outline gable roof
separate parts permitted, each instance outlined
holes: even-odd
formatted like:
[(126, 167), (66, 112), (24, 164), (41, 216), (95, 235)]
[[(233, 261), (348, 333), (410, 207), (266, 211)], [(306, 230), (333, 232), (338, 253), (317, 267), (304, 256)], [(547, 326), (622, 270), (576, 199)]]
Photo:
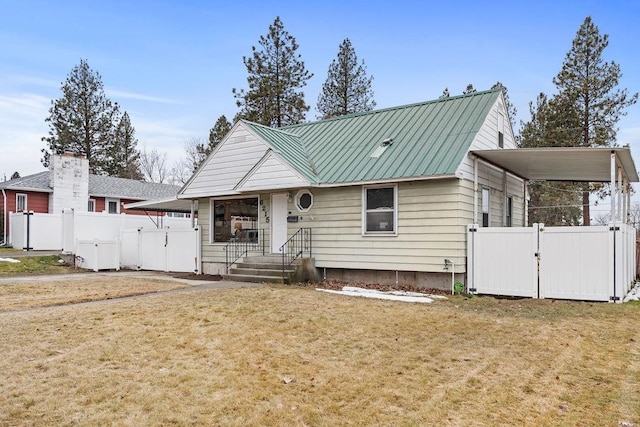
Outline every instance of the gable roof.
[(304, 177), (308, 180), (313, 183), (317, 181), (317, 175), (314, 170), (314, 165), (310, 160), (304, 145), (302, 138), (298, 135), (287, 131), (283, 129), (276, 129), (244, 120), (241, 121), (250, 128), (254, 132), (273, 147), (274, 151), (278, 155)]
[[(494, 104), (501, 95), (501, 89), (496, 89), (397, 107), (348, 115), (316, 122), (295, 125), (275, 130), (270, 134), (264, 133), (265, 139), (278, 132), (296, 135), (317, 173), (317, 182), (325, 184), (335, 184), (364, 181), (370, 181), (428, 176), (453, 176), (469, 150), (474, 139)], [(381, 150), (379, 157), (371, 156), (388, 138), (392, 139), (391, 144)]]
[[(108, 176), (89, 174), (89, 196), (96, 197), (108, 197), (138, 200), (158, 199), (171, 197), (175, 196), (180, 187), (172, 185), (145, 182), (122, 178)], [(44, 171), (39, 173), (7, 181), (0, 182), (0, 189), (7, 189), (21, 191), (30, 191), (51, 193), (53, 190), (50, 186), (50, 171)]]

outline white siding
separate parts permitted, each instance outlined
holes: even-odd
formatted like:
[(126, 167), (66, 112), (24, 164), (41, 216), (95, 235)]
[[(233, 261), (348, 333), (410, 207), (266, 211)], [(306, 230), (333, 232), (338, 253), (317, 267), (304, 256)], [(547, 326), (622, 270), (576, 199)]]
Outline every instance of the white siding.
[[(502, 96), (498, 99), (487, 116), (483, 124), (471, 145), (470, 150), (498, 149), (498, 117), (500, 113), (504, 116), (505, 121), (504, 128), (504, 148), (509, 149), (516, 148), (515, 140), (508, 117)], [(473, 167), (474, 161), (470, 156), (466, 156), (455, 175), (471, 180), (473, 180)]]
[(233, 193), (236, 186), (264, 155), (268, 148), (265, 144), (246, 129), (240, 122), (235, 128), (207, 160), (203, 166), (191, 180), (188, 184), (183, 193), (186, 197), (194, 197)]
[(444, 272), (444, 258), (449, 259), (455, 263), (457, 272), (463, 272), (465, 259), (465, 222), (461, 209), (459, 179), (398, 183), (398, 236), (362, 236), (362, 186), (327, 189), (313, 189), (314, 203), (309, 212), (300, 214), (301, 221), (290, 225), (290, 234), (301, 227), (311, 227), (313, 231), (313, 254), (317, 267), (401, 271)]
[(302, 180), (299, 175), (295, 173), (271, 153), (269, 153), (264, 161), (259, 164), (247, 177), (245, 181), (238, 186), (237, 190), (242, 191), (249, 191), (298, 187), (309, 185), (306, 181)]

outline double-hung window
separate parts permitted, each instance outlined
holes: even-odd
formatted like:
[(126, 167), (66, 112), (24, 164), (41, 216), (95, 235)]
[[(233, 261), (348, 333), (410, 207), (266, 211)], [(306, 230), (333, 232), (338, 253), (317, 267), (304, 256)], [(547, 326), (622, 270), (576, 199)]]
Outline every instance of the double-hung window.
[(490, 189), (485, 187), (482, 190), (482, 227), (490, 227)]
[(397, 185), (391, 185), (387, 186), (363, 187), (363, 234), (368, 235), (397, 235)]
[(16, 195), (16, 212), (20, 212), (27, 211), (27, 194), (19, 193), (17, 194)]

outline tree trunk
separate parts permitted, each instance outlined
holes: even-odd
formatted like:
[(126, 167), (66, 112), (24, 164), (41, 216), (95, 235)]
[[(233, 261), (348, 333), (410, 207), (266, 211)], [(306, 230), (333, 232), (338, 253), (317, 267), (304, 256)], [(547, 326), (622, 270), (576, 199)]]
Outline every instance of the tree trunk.
[(588, 191), (583, 191), (583, 225), (585, 226), (589, 226), (590, 224), (590, 192)]

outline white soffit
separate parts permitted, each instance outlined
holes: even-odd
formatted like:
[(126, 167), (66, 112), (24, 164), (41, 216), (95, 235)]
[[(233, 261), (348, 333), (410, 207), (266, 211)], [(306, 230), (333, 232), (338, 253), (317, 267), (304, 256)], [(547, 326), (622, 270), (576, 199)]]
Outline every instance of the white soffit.
[(469, 152), (477, 157), (523, 178), (531, 180), (593, 182), (611, 182), (611, 153), (615, 151), (617, 164), (623, 168), (623, 173), (627, 178), (629, 182), (639, 182), (638, 174), (629, 147), (598, 148), (570, 147), (553, 147), (549, 148), (528, 148), (510, 149), (476, 150)]

